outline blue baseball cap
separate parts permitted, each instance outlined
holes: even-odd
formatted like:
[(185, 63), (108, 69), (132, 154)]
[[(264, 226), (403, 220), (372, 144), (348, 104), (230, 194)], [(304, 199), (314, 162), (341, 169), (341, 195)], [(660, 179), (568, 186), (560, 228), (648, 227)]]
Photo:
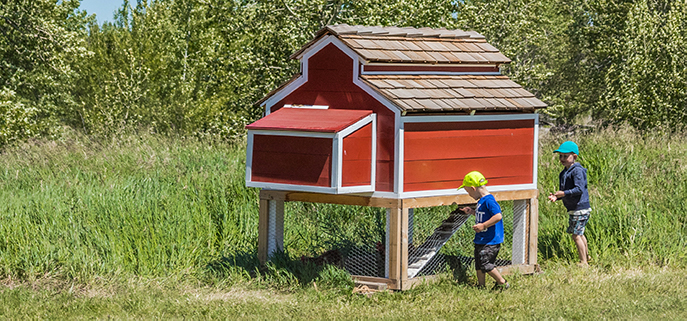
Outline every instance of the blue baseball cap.
[(562, 143), (558, 149), (553, 152), (556, 153), (573, 153), (577, 155), (579, 155), (579, 149), (577, 144), (571, 141), (567, 141)]

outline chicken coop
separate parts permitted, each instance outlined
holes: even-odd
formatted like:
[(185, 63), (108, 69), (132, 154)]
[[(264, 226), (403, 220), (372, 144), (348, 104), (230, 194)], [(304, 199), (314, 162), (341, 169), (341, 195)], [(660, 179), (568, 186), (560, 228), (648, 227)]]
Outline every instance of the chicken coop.
[[(310, 202), (386, 208), (385, 232), (381, 239), (345, 253), (341, 263), (358, 283), (373, 284), (383, 288), (404, 290), (430, 277), (439, 260), (441, 247), (459, 231), (471, 231), (469, 226), (462, 227), (469, 217), (457, 211), (447, 213), (434, 230), (421, 237), (416, 235), (414, 226), (420, 209), (448, 205), (468, 205), (477, 203), (462, 190), (457, 190), (465, 174), (476, 169), (489, 179), (488, 189), (503, 206), (508, 241), (498, 263), (501, 273), (533, 273), (537, 267), (537, 231), (538, 213), (537, 194), (538, 109), (547, 107), (542, 101), (501, 73), (501, 66), (511, 61), (476, 32), (444, 29), (353, 26), (343, 24), (327, 26), (318, 32), (315, 38), (290, 57), (301, 62), (300, 72), (256, 103), (264, 108), (264, 117), (247, 126), (246, 186), (262, 188), (260, 195), (258, 256), (262, 263), (268, 261), (274, 252), (284, 249), (284, 202)], [(457, 258), (464, 264), (471, 264), (470, 253)]]

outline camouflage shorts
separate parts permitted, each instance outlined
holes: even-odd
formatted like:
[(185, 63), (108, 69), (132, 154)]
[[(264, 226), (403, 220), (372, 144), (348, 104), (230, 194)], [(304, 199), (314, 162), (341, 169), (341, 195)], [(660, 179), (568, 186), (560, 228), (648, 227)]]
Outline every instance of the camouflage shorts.
[(478, 244), (474, 244), (475, 247), (474, 252), (475, 262), (475, 266), (476, 270), (481, 270), (486, 273), (487, 273), (494, 269), (496, 266), (495, 264), (496, 258), (500, 250), (501, 244), (490, 245)]
[(586, 225), (590, 217), (591, 208), (581, 210), (573, 211), (568, 211), (569, 217), (569, 224), (567, 229), (567, 233), (577, 235), (583, 235), (585, 230)]

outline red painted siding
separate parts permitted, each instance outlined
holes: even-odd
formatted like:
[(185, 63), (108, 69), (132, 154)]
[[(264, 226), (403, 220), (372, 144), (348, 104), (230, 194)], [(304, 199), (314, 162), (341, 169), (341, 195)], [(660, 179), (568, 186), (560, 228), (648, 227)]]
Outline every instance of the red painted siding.
[(331, 185), (331, 173), (332, 139), (326, 138), (298, 137), (269, 135), (254, 135), (252, 166), (252, 181), (330, 187)]
[(342, 161), (342, 186), (362, 186), (371, 184), (371, 180), (372, 142), (372, 124), (370, 123), (351, 134), (343, 138)]
[(534, 120), (518, 120), (512, 121), (421, 123), (406, 123), (404, 127), (404, 188), (405, 192), (457, 188), (461, 184), (463, 176), (473, 170), (481, 171), (489, 181), (489, 185), (532, 184), (533, 174)]
[(364, 72), (391, 72), (389, 71), (398, 72), (452, 72), (499, 72), (499, 68), (496, 66), (443, 66), (421, 65), (393, 65), (389, 66), (375, 65), (364, 65)]
[(394, 167), (394, 149), (395, 145), (394, 130), (394, 113), (353, 83), (353, 72), (355, 67), (352, 59), (334, 45), (329, 44), (308, 59), (308, 81), (272, 107), (271, 113), (281, 108), (284, 104), (327, 105), (331, 109), (347, 109), (370, 110), (377, 114), (377, 132), (376, 191), (393, 191)]

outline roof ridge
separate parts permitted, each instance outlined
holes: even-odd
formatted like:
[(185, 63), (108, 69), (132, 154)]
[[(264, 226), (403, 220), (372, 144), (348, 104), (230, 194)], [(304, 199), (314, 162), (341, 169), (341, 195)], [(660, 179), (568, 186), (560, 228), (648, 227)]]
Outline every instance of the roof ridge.
[(431, 38), (444, 39), (457, 38), (480, 39), (486, 38), (475, 31), (464, 31), (460, 29), (432, 28), (427, 27), (417, 28), (412, 27), (382, 26), (368, 26), (356, 25), (352, 26), (347, 24), (338, 24), (336, 25), (327, 25), (322, 31), (328, 31), (337, 36), (352, 35), (370, 35), (382, 37), (421, 38)]

